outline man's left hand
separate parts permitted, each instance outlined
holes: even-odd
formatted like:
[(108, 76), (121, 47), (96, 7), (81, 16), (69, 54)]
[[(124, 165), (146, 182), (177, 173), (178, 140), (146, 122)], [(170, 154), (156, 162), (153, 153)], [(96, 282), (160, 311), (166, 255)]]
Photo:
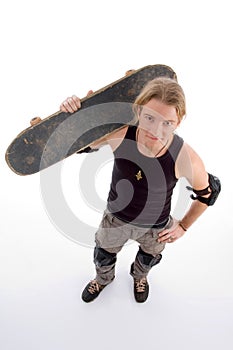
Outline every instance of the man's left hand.
[(185, 232), (179, 224), (179, 221), (175, 219), (174, 220), (173, 225), (168, 229), (166, 229), (160, 232), (159, 235), (158, 242), (161, 243), (172, 243), (176, 241), (178, 239), (183, 236)]

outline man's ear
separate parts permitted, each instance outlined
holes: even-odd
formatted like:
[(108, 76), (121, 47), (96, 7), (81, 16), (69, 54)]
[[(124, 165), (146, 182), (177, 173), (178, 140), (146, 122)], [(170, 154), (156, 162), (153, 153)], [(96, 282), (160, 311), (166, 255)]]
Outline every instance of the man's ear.
[(142, 107), (141, 105), (137, 105), (136, 108), (137, 108), (136, 111), (137, 118), (139, 119), (140, 115), (141, 115)]
[(140, 115), (142, 108), (140, 105), (135, 105), (137, 104), (133, 105), (133, 111), (136, 119), (139, 120)]

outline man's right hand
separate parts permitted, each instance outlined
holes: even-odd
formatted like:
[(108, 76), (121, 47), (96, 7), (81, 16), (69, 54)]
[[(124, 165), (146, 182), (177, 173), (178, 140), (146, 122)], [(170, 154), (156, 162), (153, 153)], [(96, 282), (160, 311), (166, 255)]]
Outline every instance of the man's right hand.
[(73, 113), (77, 111), (80, 107), (81, 109), (81, 103), (80, 98), (74, 95), (71, 96), (73, 97), (68, 97), (60, 106), (60, 111), (65, 112)]
[[(60, 106), (60, 111), (65, 112), (73, 113), (77, 111), (77, 110), (81, 108), (81, 102), (80, 98), (75, 95), (72, 95), (72, 97), (68, 97)], [(87, 94), (87, 96), (89, 96), (94, 93), (93, 92), (92, 90), (89, 90)]]

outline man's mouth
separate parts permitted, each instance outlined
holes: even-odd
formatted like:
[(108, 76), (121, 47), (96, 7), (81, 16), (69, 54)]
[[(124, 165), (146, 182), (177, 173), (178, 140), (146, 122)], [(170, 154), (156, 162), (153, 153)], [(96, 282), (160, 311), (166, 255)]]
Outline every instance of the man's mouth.
[(159, 139), (159, 138), (149, 133), (146, 133), (146, 137), (147, 137), (152, 140), (154, 141), (158, 141)]

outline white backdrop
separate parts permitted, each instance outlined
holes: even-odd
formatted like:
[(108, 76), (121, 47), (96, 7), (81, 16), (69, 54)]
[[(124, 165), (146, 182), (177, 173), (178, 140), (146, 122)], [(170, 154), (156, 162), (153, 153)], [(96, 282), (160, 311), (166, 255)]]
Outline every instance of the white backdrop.
[[(4, 350), (28, 349), (59, 350), (83, 348), (88, 349), (114, 349), (130, 347), (137, 349), (148, 346), (157, 347), (162, 350), (179, 349), (233, 349), (232, 325), (233, 318), (232, 247), (233, 222), (231, 211), (231, 204), (233, 193), (231, 182), (232, 118), (232, 22), (230, 1), (149, 1), (79, 1), (69, 0), (45, 1), (11, 0), (0, 4), (1, 62), (0, 66), (1, 108), (1, 150), (0, 291), (0, 347)], [(116, 279), (93, 304), (86, 305), (79, 298), (84, 285), (95, 275), (92, 260), (92, 250), (69, 239), (50, 221), (41, 195), (40, 174), (24, 177), (14, 174), (7, 166), (4, 159), (5, 150), (14, 137), (29, 124), (31, 118), (37, 116), (45, 117), (57, 111), (61, 102), (69, 95), (76, 94), (83, 98), (89, 89), (96, 90), (123, 76), (126, 70), (159, 63), (169, 65), (176, 71), (180, 83), (186, 92), (188, 114), (178, 133), (202, 156), (208, 171), (220, 177), (223, 189), (216, 205), (207, 211), (182, 239), (167, 247), (162, 263), (150, 273), (151, 294), (145, 305), (136, 305), (132, 295), (132, 280), (127, 271), (137, 250), (136, 244), (130, 244), (119, 254)], [(62, 185), (67, 202), (72, 210), (81, 215), (87, 221), (97, 225), (102, 213), (95, 213), (83, 200), (79, 192), (78, 175), (85, 156), (72, 156), (63, 164)], [(95, 178), (97, 194), (104, 200), (108, 191), (111, 166), (107, 165), (101, 168)], [(60, 205), (54, 200), (54, 206)]]

